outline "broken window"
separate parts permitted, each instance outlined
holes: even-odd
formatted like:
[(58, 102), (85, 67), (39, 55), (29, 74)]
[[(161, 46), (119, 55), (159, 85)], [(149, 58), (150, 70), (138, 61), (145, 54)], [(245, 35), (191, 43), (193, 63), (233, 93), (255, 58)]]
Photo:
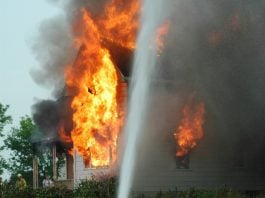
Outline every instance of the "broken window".
[(180, 156), (176, 156), (176, 167), (179, 169), (189, 169), (189, 160), (190, 162), (189, 158), (189, 154), (185, 154), (187, 155)]

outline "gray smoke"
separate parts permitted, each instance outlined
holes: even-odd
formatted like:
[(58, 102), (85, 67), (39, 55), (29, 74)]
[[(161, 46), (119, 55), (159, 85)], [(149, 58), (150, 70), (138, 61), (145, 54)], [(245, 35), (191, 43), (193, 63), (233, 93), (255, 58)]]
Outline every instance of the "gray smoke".
[(265, 151), (265, 132), (265, 124), (263, 120), (265, 117), (265, 80), (264, 76), (265, 72), (265, 41), (264, 37), (265, 33), (265, 24), (263, 20), (265, 16), (265, 1), (259, 1), (252, 2), (239, 0), (237, 1), (224, 0), (220, 1), (210, 1), (206, 0), (198, 2), (191, 0), (186, 1), (179, 1), (175, 14), (172, 18), (172, 28), (168, 39), (169, 43), (168, 47), (164, 53), (162, 64), (163, 69), (160, 75), (165, 78), (174, 82), (176, 90), (183, 97), (187, 99), (188, 95), (193, 93), (205, 101), (208, 113), (206, 124), (210, 122), (214, 123), (214, 127), (207, 133), (216, 133), (216, 137), (220, 138), (225, 148), (237, 155), (239, 151), (244, 153), (246, 160), (261, 167), (265, 165), (265, 159), (263, 158)]
[(39, 68), (34, 68), (31, 72), (31, 74), (36, 83), (47, 86), (52, 88), (54, 92), (61, 92), (64, 85), (64, 70), (67, 65), (70, 65), (73, 60), (74, 54), (75, 53), (71, 45), (71, 36), (69, 31), (69, 27), (62, 17), (55, 19), (51, 21), (46, 21), (41, 24), (39, 31), (39, 35), (36, 42), (33, 47), (33, 50), (39, 63)]
[[(181, 108), (192, 94), (198, 101), (204, 101), (206, 106), (206, 114), (203, 138), (196, 148), (191, 151), (190, 162), (191, 170), (195, 171), (204, 168), (221, 167), (228, 172), (220, 172), (218, 177), (213, 171), (213, 177), (217, 178), (220, 183), (225, 181), (224, 174), (234, 174), (230, 172), (231, 168), (244, 164), (243, 172), (254, 172), (254, 175), (263, 175), (255, 178), (264, 178), (265, 172), (265, 102), (265, 41), (264, 37), (265, 33), (265, 2), (261, 0), (256, 1), (238, 0), (204, 0), (200, 1), (192, 0), (172, 1), (173, 14), (170, 19), (170, 28), (166, 43), (166, 47), (160, 57), (159, 70), (157, 74), (157, 80), (154, 84), (152, 98), (150, 102), (149, 118), (146, 122), (140, 142), (139, 153), (135, 185), (135, 189), (141, 189), (152, 190), (153, 186), (158, 185), (162, 189), (174, 188), (181, 174), (176, 171), (174, 154), (177, 146), (172, 137), (181, 118)], [(200, 186), (210, 181), (197, 175), (194, 184)], [(193, 173), (188, 173), (193, 180)]]

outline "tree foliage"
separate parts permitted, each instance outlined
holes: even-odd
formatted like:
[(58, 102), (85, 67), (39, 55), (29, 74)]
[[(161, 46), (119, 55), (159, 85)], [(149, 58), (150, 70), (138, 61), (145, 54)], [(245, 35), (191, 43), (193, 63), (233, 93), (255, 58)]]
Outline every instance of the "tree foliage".
[(35, 126), (32, 121), (31, 118), (27, 117), (23, 117), (20, 122), (20, 124), (18, 128), (12, 128), (10, 132), (7, 136), (5, 140), (4, 139), (5, 148), (11, 151), (10, 157), (7, 168), (12, 174), (11, 176), (11, 180), (15, 178), (16, 173), (21, 173), (25, 179), (31, 183), (32, 179), (32, 169), (33, 151), (30, 138), (31, 138), (32, 133), (35, 128)]
[(112, 198), (116, 197), (117, 182), (117, 178), (110, 177), (104, 177), (104, 174), (103, 177), (99, 179), (100, 178), (95, 179), (82, 181), (83, 182), (79, 183), (77, 187), (74, 191), (74, 197), (83, 198), (81, 197), (94, 198), (102, 197), (107, 198)]
[[(7, 104), (6, 106), (0, 103), (0, 137), (1, 139), (4, 135), (3, 134), (3, 130), (6, 125), (12, 122), (12, 120), (11, 116), (6, 115), (6, 111), (7, 111), (9, 107)], [(0, 156), (0, 174), (2, 174), (4, 169), (5, 169), (6, 165), (6, 161), (5, 160), (2, 156), (1, 154)], [(0, 147), (0, 153), (3, 149), (3, 146)]]
[(6, 161), (1, 155), (0, 158), (0, 175), (4, 173), (3, 172), (7, 165)]
[(9, 107), (8, 105), (4, 105), (0, 103), (0, 137), (3, 137), (3, 129), (5, 125), (12, 122), (12, 120), (11, 116), (7, 116), (6, 113), (6, 112)]

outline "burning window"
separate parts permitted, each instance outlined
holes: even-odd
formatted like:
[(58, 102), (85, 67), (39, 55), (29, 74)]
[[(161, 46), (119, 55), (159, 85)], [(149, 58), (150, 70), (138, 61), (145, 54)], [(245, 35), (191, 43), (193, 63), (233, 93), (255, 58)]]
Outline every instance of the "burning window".
[(188, 101), (184, 106), (182, 112), (182, 118), (178, 127), (177, 126), (177, 131), (174, 135), (176, 142), (176, 148), (177, 146), (176, 153), (177, 167), (180, 168), (189, 168), (189, 154), (191, 150), (192, 149), (197, 146), (198, 141), (203, 137), (203, 128), (204, 120), (205, 108), (204, 103), (200, 102), (200, 103), (195, 102), (191, 96)]
[(83, 160), (85, 168), (106, 168), (110, 165), (114, 163), (116, 159), (115, 156), (117, 155), (113, 156), (112, 153), (111, 146), (107, 147), (103, 147), (101, 151), (105, 153), (105, 160), (106, 164), (102, 164), (101, 159), (102, 161), (102, 158), (97, 161), (95, 161), (96, 156), (93, 155), (93, 153), (92, 151), (91, 153), (89, 148), (87, 152), (88, 154), (85, 156), (83, 156)]

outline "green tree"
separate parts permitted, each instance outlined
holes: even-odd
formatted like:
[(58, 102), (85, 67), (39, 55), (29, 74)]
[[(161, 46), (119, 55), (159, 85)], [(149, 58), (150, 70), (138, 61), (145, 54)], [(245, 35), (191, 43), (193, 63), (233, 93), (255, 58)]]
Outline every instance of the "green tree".
[[(12, 122), (12, 120), (11, 116), (6, 115), (6, 111), (7, 111), (9, 107), (8, 105), (4, 105), (0, 103), (0, 138), (3, 138), (4, 134), (3, 135), (3, 130), (6, 125)], [(3, 158), (1, 154), (0, 157), (0, 174), (2, 174), (4, 169), (6, 168), (6, 162), (4, 158)], [(4, 148), (2, 145), (0, 148), (0, 152), (2, 152)]]
[(0, 157), (0, 175), (3, 174), (4, 169), (7, 167), (7, 164), (5, 159), (1, 156)]
[(15, 175), (20, 172), (23, 176), (27, 181), (27, 182), (32, 183), (32, 167), (33, 151), (30, 139), (33, 131), (35, 128), (35, 126), (32, 121), (31, 118), (27, 117), (23, 117), (20, 122), (20, 126), (17, 128), (12, 128), (10, 132), (7, 136), (5, 140), (4, 139), (5, 148), (11, 151), (10, 158), (7, 164), (7, 168), (11, 173), (11, 180), (15, 179)]
[(6, 110), (7, 111), (9, 107), (8, 105), (4, 105), (0, 103), (0, 137), (1, 137), (5, 136), (3, 134), (3, 130), (4, 126), (12, 122), (12, 120), (11, 116), (7, 116), (6, 114)]

